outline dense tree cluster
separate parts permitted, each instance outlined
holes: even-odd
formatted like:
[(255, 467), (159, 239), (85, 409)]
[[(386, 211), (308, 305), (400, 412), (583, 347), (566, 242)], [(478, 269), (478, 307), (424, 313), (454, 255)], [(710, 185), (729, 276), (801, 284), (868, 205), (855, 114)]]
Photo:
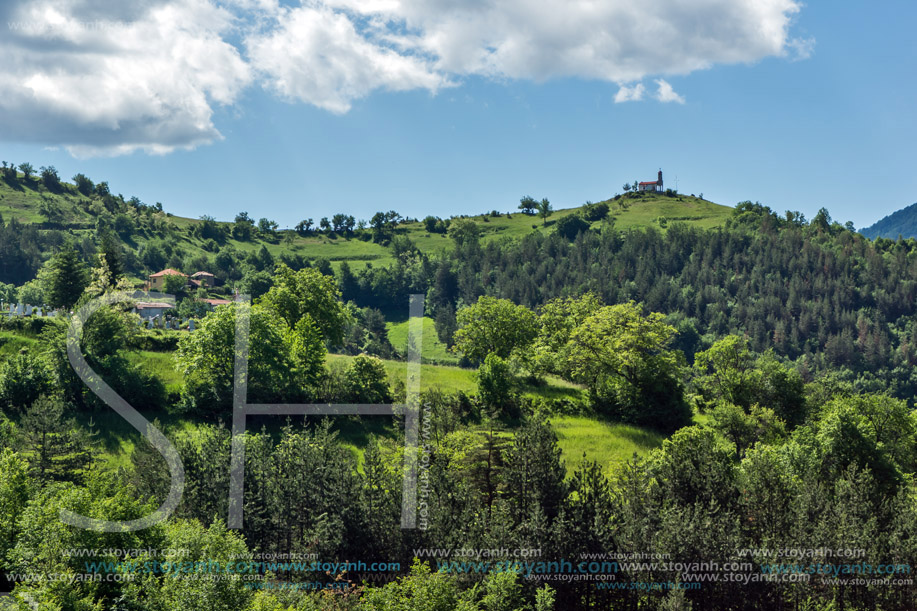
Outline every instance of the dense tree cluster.
[(887, 390), (897, 396), (912, 396), (917, 389), (913, 366), (917, 361), (917, 318), (914, 314), (917, 290), (917, 241), (868, 240), (831, 220), (824, 211), (808, 222), (795, 212), (782, 218), (763, 205), (745, 203), (739, 205), (727, 227), (706, 230), (672, 222), (665, 233), (650, 229), (578, 231), (574, 240), (561, 233), (532, 233), (517, 241), (481, 243), (472, 221), (453, 222), (449, 230), (455, 246), (445, 259), (384, 268), (366, 268), (358, 275), (342, 270), (339, 280), (347, 297), (361, 305), (400, 302), (411, 292), (428, 291), (431, 314), (445, 325), (453, 325), (450, 313), (486, 294), (535, 308), (554, 298), (592, 291), (608, 304), (641, 301), (649, 310), (664, 313), (679, 332), (675, 340), (691, 363), (695, 352), (710, 346), (719, 337), (731, 333), (747, 336), (751, 348), (760, 353), (772, 348), (778, 357), (791, 359), (806, 378), (831, 369), (866, 390)]

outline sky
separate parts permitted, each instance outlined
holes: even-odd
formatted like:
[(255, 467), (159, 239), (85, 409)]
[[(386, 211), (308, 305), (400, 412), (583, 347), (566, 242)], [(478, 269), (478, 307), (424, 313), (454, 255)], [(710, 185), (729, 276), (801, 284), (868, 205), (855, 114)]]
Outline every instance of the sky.
[(746, 199), (811, 217), (824, 206), (836, 220), (862, 227), (916, 201), (917, 57), (913, 43), (917, 4), (895, 0), (878, 3), (777, 0), (360, 0), (136, 0), (5, 0), (0, 5), (0, 109), (0, 159), (55, 167), (65, 179), (78, 172), (109, 183), (113, 192), (163, 206), (176, 215), (231, 220), (239, 210), (274, 219), (283, 227), (344, 211), (361, 219), (391, 208), (406, 216), (468, 214), (515, 209), (521, 196), (547, 197), (557, 209), (612, 197), (627, 182), (653, 180), (661, 168), (667, 186), (729, 206)]

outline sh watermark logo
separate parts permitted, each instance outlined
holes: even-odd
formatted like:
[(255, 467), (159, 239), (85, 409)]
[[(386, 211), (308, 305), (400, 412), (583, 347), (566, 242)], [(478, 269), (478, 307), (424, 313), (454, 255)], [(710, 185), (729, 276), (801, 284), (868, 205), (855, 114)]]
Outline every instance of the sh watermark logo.
[[(244, 522), (243, 503), (244, 492), (246, 419), (250, 415), (295, 415), (318, 416), (343, 415), (404, 415), (405, 435), (401, 526), (404, 530), (417, 528), (417, 486), (419, 407), (424, 295), (410, 295), (407, 351), (406, 398), (404, 404), (248, 404), (248, 377), (251, 301), (248, 295), (237, 296), (232, 306), (235, 310), (235, 321), (231, 455), (228, 527), (241, 530)], [(85, 325), (93, 314), (103, 307), (138, 299), (139, 294), (124, 291), (111, 293), (83, 305), (72, 317), (67, 334), (67, 354), (72, 368), (91, 391), (142, 434), (166, 461), (170, 474), (169, 493), (159, 508), (144, 517), (127, 521), (108, 521), (80, 515), (67, 510), (61, 510), (60, 517), (63, 522), (84, 529), (105, 532), (135, 531), (148, 528), (167, 519), (180, 503), (185, 483), (185, 474), (181, 459), (173, 444), (154, 426), (115, 391), (90, 367), (82, 353), (80, 345)], [(171, 304), (175, 303), (174, 296), (157, 293), (142, 294), (143, 298)]]

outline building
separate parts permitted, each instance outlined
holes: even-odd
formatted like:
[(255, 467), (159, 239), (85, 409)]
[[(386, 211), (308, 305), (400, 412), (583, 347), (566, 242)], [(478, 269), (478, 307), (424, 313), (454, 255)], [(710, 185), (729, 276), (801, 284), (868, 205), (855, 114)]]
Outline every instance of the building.
[(209, 305), (211, 309), (212, 309), (218, 306), (224, 305), (228, 305), (232, 303), (232, 301), (223, 299), (217, 299), (207, 298), (202, 300)]
[(165, 311), (174, 307), (172, 304), (161, 302), (137, 302), (135, 309), (136, 313), (143, 319), (153, 318), (162, 315)]
[(644, 191), (653, 192), (664, 192), (663, 183), (663, 178), (661, 168), (658, 173), (658, 177), (656, 181), (650, 181), (642, 182), (638, 183), (638, 187), (637, 191), (644, 192)]
[(165, 276), (181, 276), (187, 280), (188, 276), (178, 271), (171, 268), (166, 269), (150, 275), (149, 278), (149, 290), (156, 290), (160, 291), (164, 289)]
[(212, 288), (216, 284), (214, 274), (204, 271), (199, 271), (189, 276), (172, 268), (168, 268), (159, 272), (149, 275), (148, 290), (156, 290), (160, 291), (164, 290), (165, 281), (165, 277), (170, 276), (179, 276), (185, 279), (185, 286), (192, 289), (203, 288)]
[(198, 285), (203, 288), (209, 288), (215, 286), (215, 276), (211, 273), (204, 271), (199, 271), (192, 274), (191, 279), (197, 282)]

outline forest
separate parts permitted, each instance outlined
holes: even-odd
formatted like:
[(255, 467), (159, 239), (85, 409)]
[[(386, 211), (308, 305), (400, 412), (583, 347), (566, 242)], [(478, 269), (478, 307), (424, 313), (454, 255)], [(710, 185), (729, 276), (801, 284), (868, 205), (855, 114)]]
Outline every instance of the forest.
[[(506, 238), (485, 233), (485, 220), (505, 213), (417, 222), (447, 248), (427, 249), (399, 215), (382, 213), (364, 228), (345, 216), (323, 228), (387, 250), (385, 261), (331, 260), (272, 250), (252, 236), (286, 232), (244, 217), (231, 224), (202, 222), (183, 229), (158, 208), (102, 193), (84, 183), (86, 205), (111, 208), (86, 226), (0, 221), (0, 298), (74, 311), (114, 293), (135, 291), (139, 278), (161, 267), (214, 270), (219, 291), (178, 288), (174, 315), (198, 320), (194, 330), (147, 328), (134, 311), (138, 297), (98, 309), (80, 328), (79, 350), (96, 375), (168, 436), (181, 462), (185, 485), (174, 512), (146, 528), (85, 529), (62, 520), (64, 514), (122, 523), (155, 513), (169, 495), (172, 477), (165, 455), (140, 435), (119, 435), (116, 415), (72, 368), (70, 317), (0, 316), (0, 588), (0, 609), (121, 610), (279, 610), (531, 611), (597, 609), (856, 609), (917, 609), (911, 571), (917, 560), (917, 418), (913, 409), (917, 352), (917, 240), (867, 239), (821, 210), (811, 219), (742, 201), (715, 227), (669, 218), (623, 227), (620, 214), (649, 202), (632, 193), (551, 217), (548, 205), (511, 213), (532, 229)], [(411, 294), (424, 295), (424, 318), (432, 322), (419, 352), (436, 342), (452, 362), (426, 363), (421, 373), (442, 376), (420, 386), (417, 528), (403, 528), (406, 416), (258, 416), (235, 438), (233, 428), (237, 303), (206, 307), (207, 295), (250, 294), (248, 400), (252, 404), (403, 404), (413, 399), (404, 374), (409, 342), (395, 341), (391, 323), (402, 321)], [(615, 462), (562, 451), (556, 421), (572, 417), (630, 427), (660, 442)], [(229, 528), (232, 444), (244, 444), (243, 526)], [(171, 252), (155, 232), (194, 233), (202, 251)]]

